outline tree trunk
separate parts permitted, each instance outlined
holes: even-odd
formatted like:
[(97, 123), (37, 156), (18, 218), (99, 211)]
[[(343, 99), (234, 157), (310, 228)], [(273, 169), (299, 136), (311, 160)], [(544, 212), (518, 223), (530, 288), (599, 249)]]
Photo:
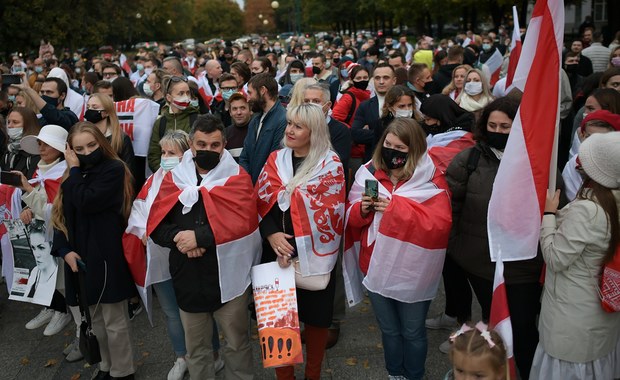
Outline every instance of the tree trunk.
[(616, 31), (620, 30), (620, 18), (616, 16), (620, 13), (620, 2), (612, 0), (607, 0), (607, 12), (608, 22), (602, 31), (604, 35), (604, 42), (606, 46), (614, 39)]
[(468, 28), (469, 10), (467, 6), (463, 6), (462, 9), (462, 22), (461, 27), (464, 32), (465, 32), (469, 29)]
[(432, 18), (431, 15), (429, 11), (426, 11), (425, 14), (425, 18), (427, 22), (427, 25), (428, 35), (431, 36), (433, 35)]
[(477, 31), (478, 23), (478, 12), (476, 7), (472, 7), (471, 12), (471, 20), (470, 18), (471, 24), (471, 30), (475, 32), (479, 32)]

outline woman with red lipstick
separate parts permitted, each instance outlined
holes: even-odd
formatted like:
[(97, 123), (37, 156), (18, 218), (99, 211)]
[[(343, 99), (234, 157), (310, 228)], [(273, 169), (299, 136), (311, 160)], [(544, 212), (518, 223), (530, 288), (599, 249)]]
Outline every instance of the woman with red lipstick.
[[(344, 224), (345, 181), (343, 167), (338, 156), (332, 149), (328, 128), (322, 108), (315, 104), (307, 103), (287, 109), (287, 125), (283, 140), (283, 149), (273, 152), (269, 157), (256, 183), (261, 233), (264, 239), (262, 262), (277, 261), (282, 268), (293, 264), (298, 276), (329, 276), (329, 283), (321, 290), (302, 289), (297, 285), (297, 298), (299, 318), (305, 325), (305, 338), (307, 355), (305, 378), (311, 380), (320, 380), (321, 367), (332, 317), (336, 275), (333, 271), (335, 266)], [(294, 366), (276, 368), (277, 379), (294, 380)]]

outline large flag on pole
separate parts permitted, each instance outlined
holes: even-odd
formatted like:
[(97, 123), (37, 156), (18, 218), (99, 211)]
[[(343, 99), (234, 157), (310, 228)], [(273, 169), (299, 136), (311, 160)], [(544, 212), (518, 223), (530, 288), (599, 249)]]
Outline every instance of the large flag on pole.
[(508, 90), (512, 84), (514, 76), (521, 52), (522, 46), (520, 31), (520, 26), (519, 24), (517, 7), (513, 6), (513, 21), (514, 26), (511, 41), (509, 63), (507, 71), (505, 88)]
[(503, 56), (496, 47), (494, 52), (484, 64), (488, 68), (489, 72), (489, 83), (492, 87), (499, 79), (501, 68), (503, 61)]
[[(504, 339), (508, 354), (512, 353), (512, 330), (503, 275), (503, 261), (514, 261), (530, 259), (536, 256), (541, 222), (548, 187), (551, 181), (555, 185), (555, 162), (553, 153), (557, 144), (556, 131), (559, 119), (560, 75), (560, 62), (564, 28), (564, 0), (538, 0), (535, 5), (512, 84), (523, 92), (521, 104), (512, 125), (511, 132), (494, 183), (488, 211), (488, 231), (491, 260), (497, 262), (494, 283), (494, 291), (491, 309), (490, 324)], [(514, 361), (510, 359), (510, 368), (514, 375)]]

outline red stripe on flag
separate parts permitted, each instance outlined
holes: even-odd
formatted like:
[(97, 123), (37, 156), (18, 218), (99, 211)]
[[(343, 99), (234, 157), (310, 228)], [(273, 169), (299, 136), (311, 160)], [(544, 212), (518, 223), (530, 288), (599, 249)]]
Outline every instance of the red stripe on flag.
[(491, 308), (490, 315), (490, 325), (493, 327), (501, 321), (510, 317), (506, 292), (505, 283), (501, 282), (493, 292)]
[(545, 15), (540, 25), (540, 31), (536, 51), (525, 86), (520, 108), (520, 113), (523, 131), (539, 203), (541, 217), (544, 210), (550, 167), (549, 163), (551, 159), (558, 105), (559, 73), (558, 74), (559, 58), (556, 49), (549, 49), (549, 46), (557, 46), (553, 22), (553, 18), (546, 4), (544, 8)]
[(518, 41), (515, 46), (515, 48), (511, 51), (509, 59), (509, 63), (507, 71), (507, 76), (505, 88), (508, 89), (512, 83), (516, 69), (519, 59), (521, 52), (522, 45), (521, 41)]

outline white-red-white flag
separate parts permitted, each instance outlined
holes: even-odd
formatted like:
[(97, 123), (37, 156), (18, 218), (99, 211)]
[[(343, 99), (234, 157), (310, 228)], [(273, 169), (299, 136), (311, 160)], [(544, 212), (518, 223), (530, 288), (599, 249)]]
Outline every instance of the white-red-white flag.
[(499, 79), (499, 78), (503, 61), (503, 56), (496, 47), (494, 52), (484, 64), (489, 71), (489, 83), (492, 87)]
[(512, 83), (521, 52), (522, 46), (520, 31), (520, 26), (519, 24), (517, 7), (513, 5), (513, 16), (514, 26), (511, 41), (509, 61), (506, 78), (506, 83), (505, 88), (508, 90)]
[(512, 353), (512, 336), (508, 304), (503, 276), (503, 261), (514, 261), (530, 259), (536, 256), (541, 222), (545, 203), (555, 140), (555, 132), (559, 119), (560, 73), (560, 61), (564, 28), (564, 0), (537, 0), (512, 84), (523, 92), (521, 104), (513, 122), (507, 145), (495, 179), (488, 211), (488, 231), (491, 259), (496, 262), (496, 270), (490, 324), (503, 338), (509, 353)]

